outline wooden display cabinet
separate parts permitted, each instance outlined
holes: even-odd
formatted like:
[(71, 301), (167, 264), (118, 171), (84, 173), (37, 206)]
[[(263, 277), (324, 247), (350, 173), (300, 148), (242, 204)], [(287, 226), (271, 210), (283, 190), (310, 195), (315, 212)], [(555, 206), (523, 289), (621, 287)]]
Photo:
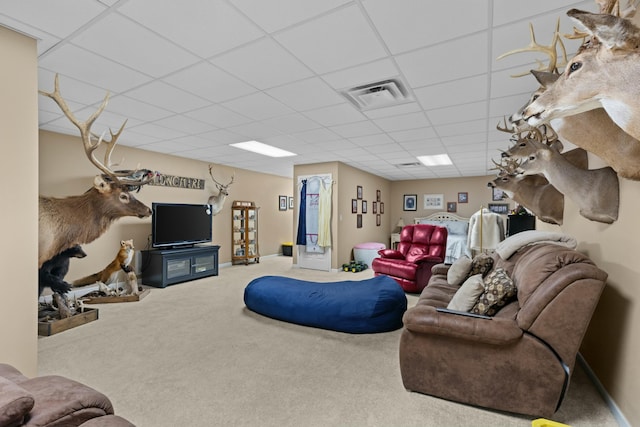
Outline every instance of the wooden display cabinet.
[(243, 262), (246, 266), (250, 262), (254, 262), (259, 263), (258, 226), (258, 212), (259, 208), (255, 206), (255, 202), (243, 201), (234, 201), (232, 207), (232, 264)]

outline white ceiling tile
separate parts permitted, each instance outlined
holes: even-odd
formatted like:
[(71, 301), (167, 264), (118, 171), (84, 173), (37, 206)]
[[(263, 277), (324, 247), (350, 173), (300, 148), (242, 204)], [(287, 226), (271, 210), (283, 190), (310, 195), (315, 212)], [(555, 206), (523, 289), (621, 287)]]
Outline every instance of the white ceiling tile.
[(325, 74), (321, 77), (329, 84), (336, 89), (344, 89), (356, 87), (392, 78), (398, 76), (400, 72), (393, 61), (388, 58), (383, 59)]
[(207, 123), (197, 120), (181, 115), (172, 115), (172, 116), (164, 118), (157, 123), (165, 127), (193, 135), (200, 134), (207, 132), (213, 131), (215, 128)]
[(299, 113), (291, 114), (272, 118), (262, 121), (266, 124), (286, 133), (296, 133), (308, 130), (320, 128), (320, 125)]
[(424, 114), (425, 113), (413, 113), (405, 115), (378, 119), (374, 121), (379, 127), (388, 132), (400, 131), (405, 130), (421, 128), (430, 126), (430, 124)]
[(116, 93), (120, 93), (149, 81), (150, 77), (78, 47), (67, 44), (55, 50), (55, 54), (45, 54), (39, 60), (39, 65), (52, 72), (66, 75), (86, 83), (92, 83), (97, 86)]
[[(488, 48), (487, 33), (483, 32), (405, 54), (396, 57), (399, 66), (410, 85), (415, 86), (426, 86), (481, 74), (486, 72), (488, 64), (487, 50)], [(438, 59), (447, 58), (446, 62)], [(449, 53), (455, 51), (455, 56)]]
[[(578, 2), (570, 0), (539, 0), (524, 7), (521, 3), (510, 0), (493, 0), (493, 24), (497, 26), (507, 23), (528, 18), (528, 17), (551, 11), (560, 14), (565, 12), (572, 7)], [(583, 4), (589, 8), (585, 9), (594, 11), (595, 2), (586, 0)]]
[[(71, 39), (72, 43), (88, 50), (99, 52), (100, 55), (145, 74), (155, 77), (160, 77), (198, 61), (198, 57), (171, 43), (143, 27), (117, 14), (109, 14), (78, 35)], [(146, 47), (143, 49), (139, 49), (140, 44)], [(117, 28), (117, 32), (112, 30)]]
[(163, 81), (213, 102), (217, 103), (222, 102), (252, 93), (256, 91), (256, 89), (230, 74), (214, 66), (207, 62), (201, 62), (164, 78)]
[(461, 119), (466, 120), (474, 120), (486, 117), (488, 107), (488, 103), (485, 100), (477, 102), (464, 104), (427, 111), (426, 113), (429, 120), (434, 126), (450, 123), (459, 122)]
[(312, 72), (293, 56), (271, 39), (264, 38), (257, 41), (212, 59), (213, 63), (231, 74), (240, 78), (258, 89), (265, 89), (312, 76)]
[(147, 27), (204, 58), (227, 51), (263, 36), (263, 32), (241, 14), (221, 0), (182, 0), (178, 2), (171, 0), (137, 0), (124, 3), (117, 11), (134, 19)]
[(154, 105), (161, 108), (178, 113), (182, 113), (203, 107), (208, 104), (205, 100), (185, 91), (176, 88), (158, 80), (127, 92), (125, 96)]
[(531, 74), (516, 78), (511, 77), (509, 70), (504, 71), (498, 71), (491, 74), (491, 97), (494, 98), (524, 94), (523, 101), (535, 90), (539, 87), (539, 85), (535, 78)]
[(290, 108), (269, 96), (260, 92), (252, 94), (223, 103), (221, 105), (229, 109), (256, 120), (263, 120), (277, 116), (289, 114), (293, 112)]
[(487, 119), (482, 119), (480, 120), (471, 121), (465, 122), (461, 122), (453, 124), (442, 125), (434, 127), (437, 133), (443, 138), (450, 136), (459, 136), (463, 135), (474, 134), (486, 131), (487, 127)]
[(489, 0), (477, 0), (465, 3), (464, 8), (464, 13), (460, 13), (460, 4), (456, 2), (443, 2), (438, 5), (438, 12), (434, 13), (434, 4), (428, 1), (402, 0), (367, 0), (362, 3), (371, 19), (377, 28), (392, 54), (397, 54), (428, 45), (433, 45), (445, 40), (487, 29), (490, 17), (487, 11)]
[(367, 147), (378, 146), (384, 144), (391, 144), (395, 145), (395, 143), (388, 135), (381, 133), (377, 134), (357, 137), (353, 137), (349, 138), (350, 141), (357, 145), (361, 147)]
[(486, 73), (475, 76), (461, 79), (453, 81), (414, 89), (415, 96), (425, 110), (428, 110), (462, 104), (468, 102), (475, 102), (486, 98), (487, 92), (488, 82)]
[(252, 120), (247, 117), (232, 111), (219, 105), (212, 105), (203, 108), (187, 112), (184, 115), (208, 123), (219, 128), (225, 128), (249, 122)]
[(416, 102), (410, 102), (388, 107), (380, 108), (364, 111), (364, 114), (371, 119), (401, 115), (422, 111), (420, 105)]
[(298, 111), (304, 111), (336, 104), (343, 103), (344, 99), (335, 90), (330, 87), (319, 78), (311, 78), (270, 89), (264, 92)]
[(305, 112), (304, 114), (313, 120), (325, 126), (333, 126), (361, 121), (366, 119), (364, 115), (356, 110), (354, 107), (349, 104), (344, 103), (339, 105), (331, 106)]
[(340, 136), (333, 132), (329, 130), (324, 128), (320, 128), (294, 134), (293, 137), (309, 143), (322, 143), (324, 144), (328, 141), (332, 141), (339, 140)]
[(308, 19), (333, 9), (349, 2), (351, 0), (324, 0), (320, 2), (316, 0), (282, 0), (266, 2), (262, 0), (232, 0), (232, 3), (237, 7), (245, 14), (269, 33), (279, 30)]
[(358, 8), (354, 5), (323, 16), (275, 35), (276, 39), (314, 71), (320, 74), (338, 70), (385, 57), (386, 53), (368, 22)]
[(261, 141), (264, 139), (278, 135), (280, 135), (279, 131), (262, 123), (255, 122), (251, 123), (245, 124), (229, 128), (227, 129), (230, 131), (246, 137), (246, 140), (254, 140)]
[(424, 140), (431, 139), (437, 137), (437, 135), (432, 127), (424, 127), (420, 128), (417, 128), (405, 130), (393, 131), (389, 132), (389, 135), (397, 142), (403, 142), (419, 140)]
[(107, 108), (108, 111), (111, 107), (119, 111), (127, 117), (134, 118), (146, 121), (154, 121), (175, 114), (167, 110), (159, 108), (151, 104), (136, 100), (123, 95), (119, 95), (110, 99)]
[(371, 122), (367, 121), (352, 123), (341, 125), (331, 127), (331, 130), (335, 132), (341, 136), (347, 138), (353, 137), (357, 137), (376, 134), (380, 132), (380, 129)]

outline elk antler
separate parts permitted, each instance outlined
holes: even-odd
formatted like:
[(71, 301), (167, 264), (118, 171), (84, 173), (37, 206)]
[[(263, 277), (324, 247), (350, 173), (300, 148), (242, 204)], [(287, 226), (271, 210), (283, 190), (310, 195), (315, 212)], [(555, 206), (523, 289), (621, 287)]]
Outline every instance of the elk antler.
[[(539, 65), (538, 70), (541, 71), (558, 72), (558, 67), (567, 63), (567, 58), (566, 49), (561, 39), (559, 29), (560, 23), (560, 19), (558, 18), (555, 31), (550, 45), (548, 46), (542, 45), (536, 42), (533, 26), (531, 23), (529, 24), (531, 41), (528, 46), (512, 50), (508, 52), (504, 53), (497, 57), (497, 61), (512, 54), (527, 52), (542, 52), (549, 56), (549, 62), (546, 68), (542, 61), (536, 59), (536, 61)], [(558, 59), (557, 46), (559, 43), (562, 54), (563, 64), (558, 64)], [(510, 77), (521, 77), (529, 74), (530, 70), (521, 74), (513, 75)]]
[(121, 171), (115, 172), (110, 169), (111, 165), (110, 157), (120, 135), (124, 128), (126, 121), (116, 133), (111, 132), (111, 140), (105, 143), (107, 146), (105, 157), (105, 162), (101, 163), (95, 156), (95, 150), (103, 143), (103, 136), (99, 137), (91, 133), (91, 127), (95, 121), (105, 108), (111, 95), (108, 92), (99, 107), (84, 123), (77, 119), (60, 93), (59, 86), (59, 77), (57, 73), (54, 80), (54, 92), (48, 92), (40, 90), (39, 93), (53, 99), (58, 105), (69, 120), (79, 129), (84, 146), (85, 153), (92, 164), (114, 181), (122, 185), (129, 185), (138, 186), (146, 184), (154, 178), (154, 173), (145, 173), (142, 178), (128, 178), (136, 173), (140, 170), (130, 171)]

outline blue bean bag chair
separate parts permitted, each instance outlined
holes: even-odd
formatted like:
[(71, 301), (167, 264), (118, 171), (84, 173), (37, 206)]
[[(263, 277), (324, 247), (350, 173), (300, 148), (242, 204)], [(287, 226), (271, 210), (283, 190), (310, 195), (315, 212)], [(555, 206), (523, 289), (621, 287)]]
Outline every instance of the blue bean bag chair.
[(407, 300), (403, 290), (396, 281), (387, 276), (379, 276), (361, 281), (313, 282), (278, 276), (264, 276), (253, 280), (245, 287), (244, 302), (249, 309), (257, 313), (276, 319), (298, 324), (349, 333), (371, 333), (392, 331), (402, 327), (402, 317), (407, 308)]

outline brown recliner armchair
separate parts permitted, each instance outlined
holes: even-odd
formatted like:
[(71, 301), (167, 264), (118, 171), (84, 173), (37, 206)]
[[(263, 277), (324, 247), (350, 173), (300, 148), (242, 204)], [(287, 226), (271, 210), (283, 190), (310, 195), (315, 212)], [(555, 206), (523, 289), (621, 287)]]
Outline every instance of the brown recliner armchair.
[(560, 406), (572, 375), (577, 353), (608, 276), (582, 253), (554, 244), (539, 244), (521, 248), (506, 260), (495, 254), (493, 269), (502, 267), (517, 287), (516, 299), (499, 310), (494, 317), (484, 318), (447, 311), (446, 306), (459, 287), (447, 284), (447, 267), (441, 265), (434, 267), (434, 274), (415, 306), (405, 313), (399, 351), (401, 374), (405, 389), (468, 404), (510, 412), (550, 418)]
[(69, 427), (79, 426), (86, 427), (135, 427), (133, 424), (121, 417), (114, 415), (114, 410), (111, 402), (105, 395), (85, 385), (65, 377), (53, 375), (28, 378), (12, 366), (0, 363), (0, 426), (36, 426)]
[(427, 284), (431, 275), (431, 270), (434, 265), (444, 263), (448, 233), (447, 228), (428, 224), (415, 224), (404, 226), (400, 234), (400, 241), (396, 250), (390, 249), (384, 249), (377, 252), (381, 257), (373, 259), (372, 266), (375, 275), (387, 275), (394, 279), (406, 292), (415, 293), (421, 292)]

